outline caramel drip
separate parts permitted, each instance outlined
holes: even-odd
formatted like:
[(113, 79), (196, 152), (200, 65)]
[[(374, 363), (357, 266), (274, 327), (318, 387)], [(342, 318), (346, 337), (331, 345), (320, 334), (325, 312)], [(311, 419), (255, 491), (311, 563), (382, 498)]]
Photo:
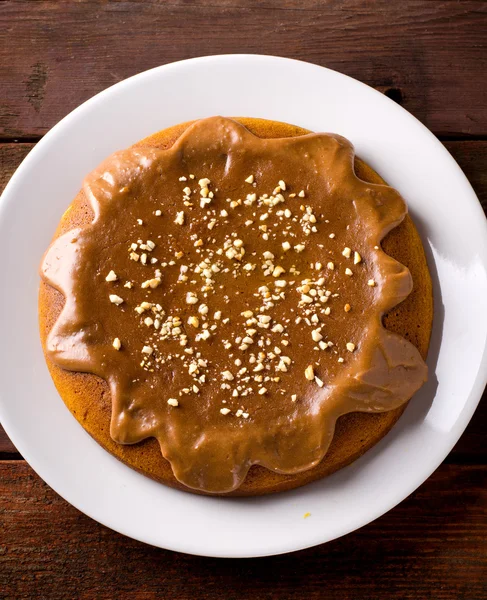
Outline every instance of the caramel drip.
[(47, 340), (50, 360), (68, 370), (94, 373), (109, 382), (112, 398), (111, 436), (120, 443), (131, 444), (155, 436), (177, 479), (188, 487), (220, 494), (240, 486), (253, 463), (287, 474), (311, 468), (322, 460), (332, 439), (337, 417), (353, 411), (378, 412), (395, 409), (408, 400), (426, 380), (427, 368), (414, 345), (382, 327), (382, 316), (409, 295), (413, 285), (408, 270), (381, 250), (380, 243), (385, 235), (402, 221), (408, 209), (398, 192), (387, 186), (367, 183), (355, 177), (353, 145), (339, 135), (317, 134), (285, 139), (260, 139), (232, 120), (216, 117), (195, 122), (169, 150), (139, 147), (115, 153), (86, 178), (83, 189), (96, 214), (91, 224), (55, 239), (42, 263), (42, 278), (65, 295), (65, 305)]

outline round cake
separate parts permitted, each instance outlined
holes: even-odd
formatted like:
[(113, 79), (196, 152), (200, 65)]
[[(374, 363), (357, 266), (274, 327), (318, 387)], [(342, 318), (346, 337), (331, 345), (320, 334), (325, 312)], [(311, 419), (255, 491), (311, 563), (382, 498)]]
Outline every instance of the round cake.
[[(426, 359), (433, 318), (432, 284), (420, 238), (412, 220), (399, 204), (393, 205), (399, 195), (386, 185), (379, 175), (363, 161), (354, 157), (350, 145), (338, 136), (325, 136), (326, 157), (334, 157), (335, 171), (329, 175), (331, 181), (342, 168), (347, 186), (352, 177), (345, 169), (347, 157), (352, 157), (353, 185), (363, 185), (364, 198), (370, 198), (373, 203), (374, 213), (365, 205), (361, 209), (383, 238), (369, 250), (377, 253), (379, 278), (373, 279), (363, 275), (366, 286), (362, 296), (382, 290), (379, 279), (382, 273), (391, 290), (383, 305), (391, 307), (381, 314), (380, 306), (375, 316), (345, 296), (349, 280), (355, 283), (361, 277), (360, 269), (369, 268), (373, 261), (365, 251), (356, 251), (367, 234), (354, 229), (353, 244), (345, 245), (349, 225), (337, 223), (337, 231), (342, 227), (343, 235), (334, 233), (334, 222), (317, 215), (324, 228), (317, 233), (313, 211), (307, 204), (308, 190), (295, 188), (287, 173), (292, 172), (294, 177), (301, 177), (301, 169), (276, 174), (275, 189), (259, 190), (259, 176), (250, 172), (241, 186), (248, 186), (247, 207), (253, 204), (265, 207), (256, 216), (236, 226), (232, 226), (231, 215), (243, 206), (239, 198), (219, 198), (219, 189), (208, 174), (219, 171), (216, 165), (221, 156), (230, 174), (237, 162), (247, 160), (247, 155), (257, 156), (258, 165), (268, 165), (269, 146), (261, 151), (258, 140), (275, 140), (283, 145), (275, 146), (280, 153), (294, 153), (309, 160), (319, 155), (309, 131), (289, 124), (252, 118), (210, 120), (180, 124), (157, 133), (133, 146), (132, 155), (116, 159), (120, 174), (129, 167), (134, 170), (134, 156), (138, 161), (136, 171), (157, 160), (190, 133), (193, 136), (178, 152), (189, 162), (204, 145), (212, 147), (208, 162), (197, 163), (207, 167), (191, 178), (192, 172), (178, 177), (184, 200), (185, 211), (166, 203), (175, 203), (172, 196), (149, 216), (160, 223), (171, 212), (167, 233), (173, 241), (172, 230), (182, 231), (199, 208), (194, 206), (194, 194), (200, 202), (201, 210), (211, 209), (218, 218), (199, 217), (193, 238), (187, 232), (185, 240), (202, 253), (215, 240), (205, 228), (217, 220), (233, 237), (230, 246), (223, 246), (223, 259), (234, 261), (239, 276), (248, 275), (249, 289), (256, 266), (251, 260), (256, 251), (243, 257), (242, 247), (247, 244), (244, 227), (255, 228), (258, 252), (271, 242), (266, 224), (268, 217), (282, 213), (280, 219), (298, 212), (300, 220), (294, 219), (304, 241), (288, 238), (279, 238), (284, 268), (269, 250), (262, 253), (273, 259), (267, 259), (270, 271), (266, 275), (273, 285), (297, 287), (299, 302), (288, 327), (294, 328), (285, 346), (274, 346), (269, 340), (269, 352), (263, 341), (259, 348), (265, 351), (252, 354), (253, 362), (248, 357), (262, 330), (262, 334), (275, 330), (275, 335), (286, 335), (276, 316), (268, 317), (262, 307), (260, 315), (249, 309), (260, 286), (249, 292), (245, 286), (232, 289), (232, 294), (242, 294), (222, 300), (222, 311), (210, 310), (217, 321), (206, 321), (207, 305), (201, 302), (201, 288), (188, 292), (185, 287), (186, 311), (196, 297), (194, 315), (185, 312), (184, 321), (171, 321), (177, 325), (171, 331), (184, 329), (185, 351), (206, 341), (205, 335), (217, 337), (226, 307), (238, 302), (248, 303), (249, 310), (240, 313), (250, 326), (235, 342), (232, 329), (212, 363), (219, 367), (230, 356), (231, 368), (226, 363), (218, 371), (208, 373), (208, 380), (197, 371), (198, 361), (205, 367), (207, 362), (203, 355), (188, 366), (195, 369), (191, 383), (177, 394), (163, 394), (179, 376), (178, 368), (168, 364), (174, 355), (155, 357), (155, 344), (143, 345), (142, 364), (143, 376), (137, 377), (137, 385), (161, 386), (155, 396), (164, 396), (164, 401), (154, 400), (149, 413), (147, 406), (130, 404), (119, 414), (116, 427), (114, 425), (114, 388), (119, 393), (122, 380), (129, 391), (129, 382), (122, 378), (124, 368), (113, 362), (112, 354), (118, 359), (130, 346), (130, 335), (127, 333), (127, 344), (122, 331), (117, 337), (111, 332), (108, 334), (108, 322), (99, 324), (96, 315), (96, 298), (93, 299), (95, 325), (86, 314), (75, 322), (66, 317), (74, 304), (74, 293), (63, 270), (66, 262), (78, 265), (69, 271), (82, 273), (85, 263), (74, 263), (85, 249), (91, 253), (85, 262), (94, 269), (91, 277), (99, 278), (107, 286), (106, 296), (111, 299), (106, 309), (110, 326), (116, 321), (115, 310), (125, 310), (132, 292), (133, 280), (128, 280), (124, 284), (116, 271), (105, 268), (109, 262), (104, 258), (103, 271), (93, 262), (104, 253), (103, 243), (96, 251), (78, 241), (98, 217), (91, 193), (99, 202), (103, 193), (107, 204), (114, 200), (106, 191), (107, 186), (113, 185), (113, 163), (98, 172), (95, 189), (93, 182), (78, 194), (61, 219), (42, 269), (43, 280), (40, 287), (39, 316), (41, 338), (47, 364), (60, 396), (82, 427), (105, 449), (133, 469), (167, 485), (200, 494), (260, 495), (296, 488), (332, 473), (354, 461), (375, 444), (389, 431), (403, 412), (409, 397), (425, 380), (425, 363), (419, 357)], [(166, 270), (152, 254), (152, 246), (163, 246), (166, 242), (160, 234), (155, 242), (144, 241), (143, 227), (148, 227), (146, 214), (134, 221), (135, 238), (124, 240), (137, 268), (145, 255), (147, 277), (141, 285), (153, 298), (157, 295), (158, 302), (148, 303), (153, 307), (150, 316), (143, 302), (134, 308), (140, 312), (140, 319), (152, 331), (158, 318), (159, 302), (162, 306), (169, 292), (163, 290)], [(324, 254), (319, 263), (314, 255), (309, 268), (324, 274), (316, 280), (336, 281), (336, 289), (316, 294), (315, 280), (303, 279), (303, 273), (284, 262), (293, 251), (296, 264), (308, 250), (305, 245), (314, 237), (326, 239), (326, 244), (318, 244)], [(324, 355), (333, 366), (329, 368), (338, 383), (330, 386), (330, 398), (340, 394), (340, 404), (326, 413), (326, 427), (314, 420), (318, 411), (316, 398), (328, 389), (328, 382), (319, 378), (320, 361)], [(367, 323), (367, 331), (373, 327), (389, 341), (380, 344), (372, 340), (368, 360), (373, 361), (375, 371), (371, 368), (364, 370), (361, 362), (360, 378), (351, 357), (360, 352), (361, 340), (356, 328)], [(194, 407), (194, 402), (202, 403), (205, 385), (218, 377), (218, 387), (211, 388), (214, 399), (217, 394), (227, 394), (228, 400), (219, 400), (216, 415), (206, 422), (206, 429), (199, 431), (203, 418)], [(124, 185), (117, 192), (117, 202), (135, 202), (140, 196), (155, 206), (150, 190), (136, 184)], [(357, 336), (345, 344), (327, 340), (326, 331), (341, 331), (346, 318), (355, 319), (349, 330)], [(213, 125), (218, 126), (220, 139), (224, 126), (230, 150), (216, 145), (213, 147), (205, 136)], [(309, 346), (299, 346), (297, 355), (285, 361), (289, 339), (309, 334)], [(173, 265), (179, 269), (179, 282), (190, 285), (177, 261), (184, 260), (182, 251), (175, 253), (175, 260), (163, 263), (168, 273)], [(276, 403), (287, 403), (278, 409), (287, 415), (283, 425), (274, 425), (279, 420), (267, 407), (272, 399), (274, 412)], [(295, 389), (281, 389), (293, 363), (299, 366), (299, 374), (292, 373)], [(285, 293), (276, 287), (266, 293), (271, 299), (265, 307), (280, 303), (279, 294)], [(269, 419), (272, 417), (273, 437), (266, 437), (266, 420), (258, 421), (259, 410)], [(100, 339), (110, 336), (94, 359), (89, 351), (91, 340), (100, 347)], [(296, 151), (289, 138), (301, 138), (303, 144)], [(380, 381), (387, 363), (391, 380)], [(225, 428), (230, 427), (228, 436), (236, 436), (232, 446), (225, 438)], [(250, 140), (247, 146), (237, 146), (249, 134), (257, 141)], [(224, 297), (225, 289), (207, 291), (217, 297)], [(214, 474), (218, 470), (231, 472), (233, 479)], [(350, 365), (344, 380), (337, 369)], [(348, 391), (352, 379), (363, 387)], [(217, 274), (223, 262), (214, 262), (211, 266)], [(188, 439), (192, 440), (192, 453), (185, 454)], [(314, 306), (319, 300), (324, 300), (314, 313), (307, 305)], [(271, 442), (281, 435), (291, 441)], [(78, 275), (86, 287), (89, 276)], [(229, 196), (234, 178), (224, 191)], [(207, 276), (206, 282), (218, 279), (218, 275)], [(244, 383), (238, 386), (234, 383), (239, 376)], [(292, 421), (293, 428), (290, 434), (286, 424)], [(110, 213), (110, 219), (116, 219), (118, 212)], [(411, 292), (408, 269), (414, 285)], [(336, 243), (336, 250), (330, 250), (328, 245)], [(309, 151), (304, 140), (311, 139)], [(326, 317), (333, 320), (329, 330)], [(335, 193), (333, 185), (329, 185), (330, 194)], [(274, 199), (266, 213), (269, 198)], [(327, 430), (326, 439), (319, 427)], [(315, 391), (307, 391), (312, 382)], [(292, 438), (296, 430), (300, 430), (299, 436)], [(268, 359), (258, 358), (267, 352)], [(282, 231), (281, 225), (275, 225), (278, 232)], [(253, 411), (246, 407), (252, 401)], [(230, 418), (235, 425), (226, 425)], [(249, 369), (253, 373), (249, 384)], [(306, 451), (311, 455), (306, 463)], [(71, 236), (63, 245), (60, 241)], [(218, 203), (218, 214), (213, 208)], [(295, 464), (290, 457), (297, 456)], [(62, 336), (58, 329), (64, 327)], [(210, 464), (215, 454), (215, 464)], [(245, 368), (244, 375), (237, 376)]]

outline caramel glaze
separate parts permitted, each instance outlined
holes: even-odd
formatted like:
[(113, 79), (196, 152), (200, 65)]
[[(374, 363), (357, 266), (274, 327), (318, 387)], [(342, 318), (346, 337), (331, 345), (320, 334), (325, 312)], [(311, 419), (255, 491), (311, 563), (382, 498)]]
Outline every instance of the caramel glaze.
[[(90, 226), (67, 233), (54, 241), (44, 257), (41, 271), (44, 280), (64, 294), (66, 303), (46, 342), (50, 360), (68, 370), (94, 373), (109, 382), (112, 398), (111, 437), (121, 444), (131, 444), (155, 436), (177, 479), (186, 486), (214, 494), (238, 489), (252, 463), (289, 475), (319, 464), (331, 442), (337, 417), (350, 412), (380, 412), (395, 409), (407, 401), (426, 380), (427, 368), (415, 346), (382, 326), (382, 316), (410, 293), (413, 283), (408, 270), (381, 250), (380, 241), (402, 221), (408, 209), (398, 192), (388, 186), (366, 183), (354, 175), (352, 144), (338, 135), (316, 134), (280, 139), (260, 139), (231, 119), (216, 117), (195, 122), (169, 150), (138, 147), (115, 153), (86, 178), (83, 188), (96, 214)], [(115, 337), (121, 342), (119, 351), (113, 346)]]

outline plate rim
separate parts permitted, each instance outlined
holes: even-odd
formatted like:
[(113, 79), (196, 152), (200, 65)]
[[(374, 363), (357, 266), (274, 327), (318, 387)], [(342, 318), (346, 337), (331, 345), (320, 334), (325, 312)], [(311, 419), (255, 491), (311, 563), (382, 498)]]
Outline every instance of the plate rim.
[[(166, 64), (141, 72), (111, 86), (100, 92), (73, 110), (56, 124), (35, 146), (17, 169), (7, 184), (0, 201), (0, 220), (2, 219), (7, 202), (14, 201), (16, 181), (22, 178), (24, 172), (37, 157), (42, 155), (44, 148), (63, 126), (79, 116), (93, 104), (102, 100), (105, 96), (129, 86), (136, 79), (140, 79), (190, 63), (199, 63), (226, 60), (257, 60), (295, 63), (321, 71), (326, 70), (364, 86), (383, 97), (379, 91), (355, 79), (331, 69), (303, 61), (273, 56), (253, 54), (223, 54), (197, 57)], [(403, 485), (398, 498), (385, 510), (381, 507), (375, 511), (371, 511), (368, 520), (360, 519), (360, 525), (351, 522), (349, 527), (345, 527), (343, 532), (325, 540), (330, 541), (366, 525), (397, 505), (425, 481), (435, 471), (457, 442), (468, 424), (478, 405), (487, 381), (487, 343), (486, 343), (475, 380), (464, 409), (455, 422), (456, 433), (450, 440), (450, 446), (448, 450), (425, 477), (423, 473), (412, 480), (406, 490)], [(0, 419), (5, 430), (12, 440), (17, 439), (16, 446), (33, 470), (58, 494), (73, 506), (96, 521), (118, 532), (145, 543), (185, 553), (217, 557), (229, 557), (228, 553), (219, 554), (212, 551), (206, 554), (203, 550), (188, 549), (188, 544), (182, 544), (186, 547), (163, 546), (136, 535), (134, 533), (92, 514), (76, 502), (67, 499), (64, 494), (59, 492), (56, 484), (52, 485), (50, 478), (41, 475), (42, 467), (38, 470), (38, 462), (24, 446), (24, 441), (18, 433), (14, 424), (4, 414), (2, 396), (0, 392)], [(230, 556), (237, 558), (274, 555), (301, 550), (324, 542), (317, 533), (314, 540), (307, 539), (303, 544), (289, 544), (293, 547), (280, 550), (270, 550), (262, 553), (250, 552), (236, 553)], [(476, 195), (470, 183), (452, 156), (436, 137), (412, 115), (389, 99), (399, 110), (420, 125), (441, 147), (464, 178), (463, 184), (469, 188), (475, 199)], [(487, 238), (487, 220), (478, 199), (476, 203), (472, 203), (472, 209), (475, 204), (479, 215), (483, 217), (485, 234)], [(487, 259), (484, 255), (484, 265), (487, 264)]]

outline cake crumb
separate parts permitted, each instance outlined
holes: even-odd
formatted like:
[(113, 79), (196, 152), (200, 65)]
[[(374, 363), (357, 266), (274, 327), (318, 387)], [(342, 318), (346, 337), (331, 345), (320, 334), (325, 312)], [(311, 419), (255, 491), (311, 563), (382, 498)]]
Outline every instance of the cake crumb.
[(314, 373), (314, 369), (312, 365), (309, 365), (305, 370), (305, 376), (307, 380), (312, 381), (313, 381), (315, 376)]
[(198, 302), (198, 298), (195, 293), (191, 292), (188, 292), (186, 295), (186, 303), (192, 305), (197, 303)]
[(178, 400), (174, 398), (170, 398), (167, 400), (167, 404), (174, 407), (177, 407), (179, 404)]
[(115, 350), (119, 351), (121, 348), (121, 342), (119, 338), (117, 336), (113, 341), (113, 343), (112, 344), (115, 349)]
[(185, 221), (185, 215), (184, 211), (179, 211), (181, 212), (177, 212), (176, 219), (175, 217), (174, 223), (178, 224), (179, 225), (183, 225)]
[(311, 335), (313, 340), (313, 341), (318, 342), (322, 340), (323, 338), (323, 336), (321, 334), (319, 329), (315, 329), (317, 330), (313, 330)]
[(161, 284), (161, 280), (158, 276), (149, 280), (144, 281), (141, 285), (142, 290), (143, 289), (147, 289), (148, 288), (155, 289)]
[(124, 301), (121, 297), (115, 294), (110, 294), (109, 297), (110, 302), (116, 305), (119, 305), (123, 303)]
[(187, 321), (189, 325), (191, 325), (196, 328), (200, 327), (199, 326), (199, 321), (198, 317), (194, 316), (190, 316)]

